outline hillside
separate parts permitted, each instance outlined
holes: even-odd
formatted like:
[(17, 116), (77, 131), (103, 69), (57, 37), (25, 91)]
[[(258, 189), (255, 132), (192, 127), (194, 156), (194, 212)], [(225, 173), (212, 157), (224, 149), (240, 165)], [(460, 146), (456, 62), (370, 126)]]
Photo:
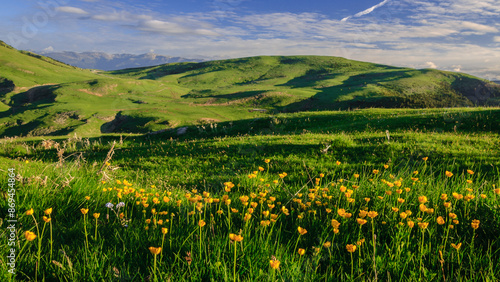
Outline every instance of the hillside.
[(428, 69), (420, 70), (387, 66), (332, 57), (308, 56), (266, 56), (196, 63), (179, 63), (107, 72), (93, 71), (73, 67), (43, 56), (14, 49), (0, 41), (0, 136), (39, 136), (77, 134), (85, 136), (96, 136), (105, 133), (145, 133), (194, 124), (226, 122), (264, 117), (281, 112), (292, 112), (380, 107), (389, 108), (457, 107), (480, 105), (499, 105), (500, 86), (469, 75)]

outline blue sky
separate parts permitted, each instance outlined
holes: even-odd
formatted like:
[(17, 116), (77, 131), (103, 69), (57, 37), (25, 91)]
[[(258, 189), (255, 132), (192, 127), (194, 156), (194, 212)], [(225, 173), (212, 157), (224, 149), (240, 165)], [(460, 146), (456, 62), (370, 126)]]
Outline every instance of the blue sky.
[(133, 0), (114, 1), (106, 0), (17, 0), (2, 4), (0, 32), (0, 39), (20, 49), (40, 51), (101, 51), (111, 53), (132, 53), (137, 54), (151, 52), (164, 55), (190, 57), (229, 58), (262, 55), (318, 55), (339, 56), (357, 60), (419, 68), (435, 68), (469, 73), (490, 79), (500, 79), (500, 0), (445, 0), (439, 1), (411, 0), (315, 0), (305, 1), (287, 0), (220, 0), (200, 1), (196, 0), (172, 1), (148, 0), (139, 1)]

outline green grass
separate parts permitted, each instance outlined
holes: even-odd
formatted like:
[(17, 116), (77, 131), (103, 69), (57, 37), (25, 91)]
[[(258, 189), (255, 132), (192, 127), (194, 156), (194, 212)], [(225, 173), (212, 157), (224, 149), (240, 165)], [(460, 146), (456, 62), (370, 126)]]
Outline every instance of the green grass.
[[(18, 225), (19, 249), (26, 245), (17, 260), (18, 279), (75, 280), (144, 280), (156, 276), (158, 281), (181, 280), (253, 281), (257, 279), (293, 281), (350, 280), (402, 280), (441, 280), (443, 275), (449, 280), (497, 280), (500, 274), (495, 266), (500, 262), (499, 241), (494, 231), (500, 227), (499, 198), (494, 189), (500, 187), (499, 138), (495, 112), (490, 109), (473, 109), (469, 112), (457, 109), (437, 110), (370, 110), (347, 112), (285, 114), (273, 122), (276, 132), (268, 132), (269, 120), (264, 119), (247, 126), (256, 128), (254, 132), (221, 136), (220, 128), (194, 128), (180, 139), (164, 135), (140, 136), (136, 135), (58, 138), (59, 148), (45, 146), (37, 139), (3, 139), (0, 147), (1, 169), (15, 168), (18, 175), (16, 183), (16, 210), (22, 227)], [(33, 218), (23, 213), (30, 208), (34, 209), (41, 239), (40, 269), (36, 270), (38, 241), (26, 242), (23, 233), (28, 230), (37, 233)], [(362, 227), (355, 221), (364, 206), (379, 213), (373, 222), (376, 252), (374, 257), (371, 219)], [(204, 203), (200, 213), (186, 197), (186, 193), (219, 199), (219, 203)], [(49, 224), (43, 233), (43, 211), (52, 206), (53, 250), (50, 258)], [(243, 218), (248, 211), (239, 198), (244, 195), (257, 204), (247, 224)], [(434, 208), (434, 213), (420, 212), (418, 196), (428, 197), (427, 208)], [(355, 244), (361, 239), (366, 239), (353, 254), (353, 262), (346, 248), (346, 244)], [(120, 200), (126, 204), (116, 213), (104, 206), (108, 201), (116, 205)], [(134, 193), (127, 193), (116, 180), (133, 182)], [(163, 251), (157, 256), (154, 270), (154, 257), (147, 248), (163, 245)], [(244, 239), (234, 247), (227, 236), (241, 233)], [(453, 199), (452, 192), (476, 196), (469, 201)], [(342, 189), (352, 189), (354, 202), (349, 204)], [(340, 221), (340, 232), (334, 236), (331, 219)], [(452, 208), (447, 211), (440, 197), (445, 192)], [(279, 271), (269, 267), (273, 256), (280, 261)], [(341, 208), (352, 214), (352, 218), (342, 218), (336, 211)], [(104, 163), (114, 141), (116, 142), (109, 166)], [(417, 223), (419, 217), (430, 225), (422, 232)], [(265, 228), (260, 221), (271, 220), (271, 213), (279, 217)], [(229, 193), (224, 190), (225, 181), (236, 184)], [(413, 214), (403, 220), (399, 213), (410, 209)], [(457, 213), (459, 224), (452, 223), (449, 212)], [(480, 220), (479, 228), (474, 231), (471, 226), (472, 219)], [(93, 213), (99, 213), (96, 238)], [(411, 190), (398, 195), (398, 179), (402, 189), (407, 187)], [(84, 220), (80, 208), (89, 208), (88, 217)], [(297, 231), (299, 226), (309, 231), (301, 237)], [(231, 199), (230, 207), (223, 203), (224, 194)], [(437, 216), (442, 216), (447, 224), (437, 224)], [(296, 252), (299, 247), (307, 250), (303, 257)], [(452, 248), (451, 244), (463, 243), (459, 251)], [(274, 204), (268, 217), (261, 213)], [(404, 119), (416, 120), (410, 129)], [(1, 182), (7, 183), (8, 174), (3, 172)], [(197, 225), (201, 218), (207, 223), (203, 228)], [(2, 257), (6, 257), (8, 248), (2, 246)], [(443, 268), (440, 262), (439, 250), (443, 253)], [(411, 230), (408, 226), (409, 220), (416, 224)], [(0, 268), (4, 272), (9, 268), (1, 263)], [(168, 233), (162, 234), (161, 227), (168, 228)], [(330, 248), (322, 247), (327, 241), (331, 242)], [(361, 123), (359, 129), (351, 125), (356, 122)], [(232, 125), (244, 131), (244, 125)], [(389, 140), (385, 129), (390, 125)], [(453, 176), (447, 177), (445, 171), (453, 172)], [(8, 281), (9, 276), (5, 273), (2, 279)], [(369, 130), (364, 123), (373, 123)]]

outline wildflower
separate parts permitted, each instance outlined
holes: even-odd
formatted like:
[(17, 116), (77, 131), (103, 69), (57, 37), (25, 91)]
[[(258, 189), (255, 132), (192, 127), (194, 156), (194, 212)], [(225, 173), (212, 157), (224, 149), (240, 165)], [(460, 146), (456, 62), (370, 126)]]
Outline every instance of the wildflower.
[(404, 212), (403, 212), (401, 213), (400, 214), (400, 218), (403, 219), (407, 218), (408, 214)]
[(145, 220), (146, 224), (150, 224), (151, 223), (151, 219), (147, 219)]
[(475, 172), (471, 170), (467, 170), (467, 173), (471, 175), (475, 174), (473, 173)]
[(451, 247), (452, 247), (458, 251), (460, 250), (462, 243), (458, 243), (458, 244), (451, 243)]
[(270, 159), (265, 159), (264, 161), (265, 163), (269, 163), (270, 161)]
[(418, 201), (422, 204), (426, 203), (428, 200), (426, 196), (419, 196), (418, 199)]
[(236, 242), (241, 242), (243, 240), (243, 236), (239, 235), (237, 235), (232, 233), (228, 235), (230, 236), (229, 237), (231, 241)]
[(298, 229), (299, 234), (301, 235), (305, 235), (307, 232), (307, 230), (299, 226)]
[(93, 216), (95, 219), (98, 219), (100, 215), (100, 213), (94, 213)]
[(354, 174), (354, 176), (353, 174), (354, 178), (359, 178), (359, 174)]
[(31, 209), (30, 209), (26, 211), (26, 215), (29, 215), (27, 216), (32, 215), (33, 215), (34, 211), (32, 207)]
[(86, 201), (87, 200), (90, 200), (90, 196), (85, 196)]
[(333, 228), (334, 234), (338, 234), (339, 233), (339, 229), (338, 228), (334, 228), (334, 230)]
[(109, 202), (105, 204), (105, 207), (111, 209), (113, 209), (114, 205), (110, 202)]
[(422, 160), (427, 161), (428, 159), (428, 157), (423, 157)]
[(399, 208), (395, 207), (390, 208), (395, 212), (398, 212), (399, 210)]
[(374, 211), (369, 211), (368, 213), (368, 217), (372, 218), (372, 219), (376, 217), (377, 215), (378, 217), (378, 212)]
[(482, 199), (486, 199), (487, 197), (487, 195), (486, 194), (482, 194), (480, 195)]
[(305, 254), (305, 249), (299, 248), (298, 250), (298, 254), (301, 256)]
[(427, 207), (423, 204), (421, 204), (420, 203), (419, 208), (421, 212), (426, 212), (427, 211)]
[(446, 171), (445, 174), (447, 177), (452, 177), (453, 175), (453, 173), (448, 171)]
[(154, 248), (156, 247), (149, 247), (150, 252), (154, 255), (157, 255), (161, 253), (162, 248), (160, 247)]
[(116, 206), (116, 208), (120, 208), (125, 206), (125, 203), (123, 202), (119, 202)]
[(247, 221), (251, 218), (251, 214), (246, 213), (243, 219), (245, 220), (243, 221)]
[(34, 233), (30, 231), (26, 231), (24, 235), (25, 235), (25, 238), (29, 241), (33, 241), (36, 237), (37, 235)]
[(384, 168), (387, 169), (389, 168), (389, 165), (385, 164), (387, 165), (384, 165)]
[(50, 208), (48, 209), (47, 209), (43, 212), (47, 215), (50, 215), (52, 213), (53, 209), (54, 208)]
[(340, 225), (340, 224), (336, 219), (332, 219), (331, 222), (331, 224), (334, 229), (338, 229)]
[(325, 242), (323, 245), (323, 247), (328, 248), (332, 247), (331, 246), (331, 242), (329, 241)]
[(367, 223), (367, 220), (359, 218), (357, 218), (357, 223), (362, 226), (363, 225)]
[(367, 203), (372, 199), (369, 198), (364, 198), (364, 199)]
[(449, 213), (449, 217), (453, 219), (456, 219), (457, 217), (458, 216), (454, 213)]
[(368, 213), (368, 212), (364, 210), (360, 210), (359, 213), (359, 217), (361, 218), (365, 218)]
[(336, 161), (336, 165), (340, 165), (342, 163), (340, 161)]
[(437, 222), (440, 226), (441, 225), (445, 224), (445, 222), (442, 216), (440, 216), (437, 218)]
[(378, 174), (379, 172), (379, 170), (375, 170), (375, 168), (372, 172), (374, 173), (372, 174)]
[(270, 260), (270, 265), (272, 269), (278, 269), (280, 264), (280, 261), (276, 260)]
[(364, 237), (363, 239), (357, 241), (356, 245), (361, 246), (365, 241)]
[(405, 199), (399, 198), (398, 197), (398, 201), (397, 199), (398, 203), (402, 203), (401, 204), (405, 202)]
[(500, 194), (500, 188), (496, 188), (498, 189), (494, 189), (494, 193), (496, 194)]
[(49, 223), (51, 220), (50, 216), (49, 218), (45, 216), (43, 216), (43, 220), (47, 223)]
[(412, 190), (408, 187), (406, 187), (405, 190), (406, 192), (410, 192)]
[(168, 228), (161, 228), (162, 234), (167, 234), (168, 232)]
[(452, 195), (455, 199), (460, 200), (464, 197), (463, 196), (462, 194), (459, 194), (455, 192), (453, 192)]
[(88, 213), (88, 209), (82, 208), (80, 209), (82, 214), (84, 214), (84, 215)]
[(199, 220), (198, 224), (201, 228), (202, 227), (206, 225), (206, 222), (203, 220)]
[(475, 220), (472, 221), (471, 225), (473, 229), (477, 229), (479, 227), (480, 221), (475, 219)]
[(427, 222), (419, 222), (418, 225), (421, 229), (426, 229), (428, 227), (429, 223)]
[(353, 253), (355, 252), (357, 247), (355, 246), (357, 245), (349, 244), (345, 246), (347, 247), (346, 248), (348, 252)]
[(415, 227), (414, 226), (414, 222), (410, 220), (407, 222), (407, 225), (411, 228)]

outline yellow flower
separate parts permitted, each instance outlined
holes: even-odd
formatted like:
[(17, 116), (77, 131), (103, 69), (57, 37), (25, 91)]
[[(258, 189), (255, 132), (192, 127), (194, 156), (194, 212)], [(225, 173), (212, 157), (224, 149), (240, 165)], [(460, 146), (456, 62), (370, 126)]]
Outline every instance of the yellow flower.
[(335, 234), (338, 234), (339, 233), (339, 229), (335, 228), (333, 230)]
[(364, 198), (364, 199), (367, 203), (372, 199), (369, 198)]
[(36, 237), (37, 235), (34, 233), (30, 231), (26, 231), (24, 235), (25, 235), (25, 238), (29, 241), (33, 241)]
[(264, 161), (265, 163), (269, 163), (270, 161), (270, 159), (265, 159)]
[(422, 160), (427, 161), (428, 159), (428, 157), (423, 157)]
[(301, 256), (305, 254), (305, 249), (299, 248), (298, 250), (298, 254)]
[(198, 224), (201, 228), (202, 227), (206, 225), (206, 222), (203, 220), (199, 220)]
[(427, 207), (423, 204), (421, 204), (420, 203), (419, 208), (421, 212), (426, 212), (427, 211)]
[(449, 217), (453, 219), (456, 219), (457, 217), (458, 216), (454, 213), (449, 213)]
[(440, 226), (441, 225), (445, 224), (445, 222), (442, 216), (440, 216), (437, 218), (437, 222)]
[(229, 237), (231, 241), (241, 242), (243, 240), (243, 236), (239, 235), (237, 235), (232, 233), (228, 235), (230, 236)]
[(305, 235), (307, 232), (307, 230), (299, 226), (298, 229), (299, 234), (301, 235)]
[(46, 215), (50, 215), (52, 213), (53, 209), (54, 208), (49, 208), (44, 211), (44, 212)]
[(372, 218), (372, 219), (376, 217), (377, 215), (378, 217), (378, 212), (374, 211), (369, 211), (368, 213), (368, 217)]
[(348, 252), (352, 253), (356, 251), (357, 246), (352, 244), (348, 244), (347, 246), (346, 244), (346, 248)]
[(47, 218), (46, 216), (43, 216), (43, 220), (47, 223), (49, 223), (51, 220), (51, 218)]
[(84, 215), (88, 213), (88, 209), (82, 208), (80, 209), (82, 214), (84, 214)]
[(411, 228), (415, 227), (414, 226), (414, 222), (410, 220), (407, 222), (407, 225)]
[(405, 202), (405, 199), (399, 198), (398, 197), (398, 201), (397, 199), (398, 203), (402, 203), (401, 204)]
[(473, 229), (477, 229), (479, 227), (480, 221), (475, 219), (475, 220), (472, 221), (471, 225)]
[(361, 218), (357, 218), (357, 223), (362, 226), (363, 225), (367, 223), (367, 220)]
[(340, 161), (336, 161), (336, 165), (340, 165), (342, 163)]
[(248, 221), (251, 217), (251, 214), (246, 213), (244, 217), (244, 221)]
[(93, 217), (96, 219), (98, 219), (100, 215), (100, 213), (93, 213)]
[(448, 171), (446, 171), (445, 174), (447, 177), (452, 177), (453, 175), (453, 173)]
[(31, 209), (30, 209), (26, 211), (26, 215), (33, 215), (34, 211), (32, 207)]
[(331, 222), (331, 224), (334, 229), (338, 229), (340, 225), (340, 224), (336, 219), (332, 219)]
[(498, 189), (494, 189), (494, 193), (496, 194), (500, 194), (500, 188), (496, 188)]
[(278, 269), (280, 264), (280, 261), (276, 260), (270, 260), (270, 264), (271, 268), (276, 269)]
[(90, 200), (90, 196), (85, 196), (86, 201), (87, 200)]
[(422, 204), (426, 203), (428, 200), (426, 196), (419, 196), (418, 199), (418, 201)]
[(408, 214), (407, 216), (407, 213), (403, 212), (401, 213), (400, 214), (400, 218), (403, 219), (407, 218)]
[(375, 170), (375, 168), (372, 172), (374, 173), (372, 174), (378, 174), (379, 172), (379, 170)]
[(162, 248), (160, 247), (149, 247), (150, 252), (154, 255), (157, 255), (161, 253)]
[(354, 178), (359, 178), (359, 174), (354, 174), (354, 176), (353, 174)]
[(453, 192), (452, 195), (455, 199), (460, 200), (464, 197), (463, 196), (462, 194), (459, 194), (455, 192)]
[(146, 224), (150, 224), (151, 223), (151, 219), (147, 219), (145, 220)]
[(427, 222), (419, 222), (418, 225), (421, 229), (426, 229), (428, 227), (429, 223)]
[(399, 208), (395, 207), (390, 208), (395, 212), (398, 212), (399, 210)]
[(361, 218), (365, 218), (368, 213), (368, 212), (364, 210), (360, 210), (359, 213), (359, 217)]
[(323, 245), (323, 247), (328, 248), (332, 247), (331, 246), (331, 242), (329, 241), (325, 242)]
[(462, 243), (458, 243), (458, 244), (451, 243), (451, 247), (452, 247), (458, 251), (460, 250)]
[(163, 234), (167, 234), (168, 232), (168, 228), (163, 228), (161, 229), (162, 233)]
[(471, 170), (467, 170), (467, 173), (471, 175), (475, 174), (473, 173), (475, 172)]
[(258, 167), (259, 171), (264, 171), (264, 168), (262, 167)]

